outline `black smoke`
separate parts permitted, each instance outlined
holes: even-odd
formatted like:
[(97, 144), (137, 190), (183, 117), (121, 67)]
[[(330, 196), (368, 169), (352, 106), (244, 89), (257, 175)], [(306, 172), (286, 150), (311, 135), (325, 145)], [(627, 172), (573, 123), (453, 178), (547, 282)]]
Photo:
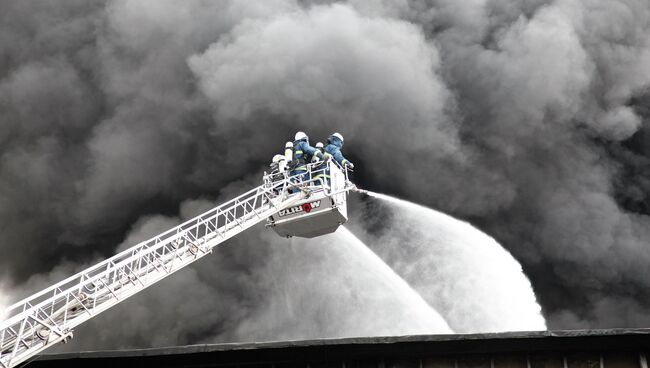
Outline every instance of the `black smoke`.
[[(361, 169), (356, 178), (360, 185), (419, 202), (469, 220), (500, 241), (523, 264), (543, 307), (550, 328), (647, 326), (650, 319), (648, 268), (650, 168), (650, 101), (647, 90), (650, 79), (650, 4), (643, 0), (608, 1), (532, 0), (295, 2), (291, 1), (125, 1), (88, 2), (67, 0), (61, 3), (0, 1), (0, 224), (0, 277), (12, 290), (40, 284), (31, 275), (65, 273), (109, 254), (143, 223), (142, 216), (176, 216), (181, 202), (200, 197), (213, 199), (242, 190), (240, 179), (258, 171), (297, 129), (306, 130), (314, 140), (340, 130), (346, 137), (346, 150)], [(253, 267), (255, 255), (248, 251), (234, 256), (241, 268)], [(200, 336), (187, 336), (182, 342), (198, 341)], [(237, 313), (224, 306), (220, 313)], [(226, 328), (217, 323), (207, 330)]]

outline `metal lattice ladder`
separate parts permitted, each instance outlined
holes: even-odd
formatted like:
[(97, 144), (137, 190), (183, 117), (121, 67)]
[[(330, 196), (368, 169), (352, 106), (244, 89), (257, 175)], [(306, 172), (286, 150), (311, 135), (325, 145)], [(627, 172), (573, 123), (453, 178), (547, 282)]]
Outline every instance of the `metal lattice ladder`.
[(0, 368), (14, 367), (47, 348), (70, 338), (75, 327), (211, 252), (213, 248), (222, 242), (265, 220), (278, 211), (304, 198), (309, 194), (306, 190), (295, 193), (295, 179), (286, 177), (282, 180), (262, 185), (155, 237), (132, 247), (11, 306), (7, 310), (7, 319), (0, 324)]

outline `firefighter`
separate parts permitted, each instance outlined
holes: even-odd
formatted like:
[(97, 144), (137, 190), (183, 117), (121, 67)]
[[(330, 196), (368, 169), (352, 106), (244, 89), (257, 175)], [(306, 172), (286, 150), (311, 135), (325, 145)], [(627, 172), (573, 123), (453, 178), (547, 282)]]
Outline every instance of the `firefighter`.
[(341, 151), (344, 141), (343, 136), (339, 133), (333, 133), (328, 139), (328, 145), (324, 149), (325, 153), (324, 154), (325, 158), (331, 158), (335, 160), (339, 165), (352, 171), (354, 170), (354, 165), (348, 160), (344, 157)]
[(312, 156), (315, 156), (323, 160), (323, 153), (311, 146), (310, 147), (308, 137), (304, 132), (300, 131), (296, 133), (293, 145), (293, 163), (292, 161), (293, 168), (291, 172), (291, 176), (305, 174), (300, 176), (303, 181), (309, 180), (307, 165)]
[[(324, 145), (321, 141), (317, 142), (315, 148), (323, 154), (324, 154)], [(312, 161), (318, 161), (318, 156), (313, 156)]]
[[(314, 165), (312, 171), (315, 181), (314, 182), (315, 185), (320, 185), (325, 182), (324, 179), (330, 175), (326, 175), (327, 163), (323, 160), (318, 157), (319, 156), (313, 155), (311, 161)], [(315, 148), (324, 155), (324, 144), (321, 142), (317, 142)], [(315, 164), (319, 162), (319, 164)]]
[(277, 154), (273, 157), (272, 162), (269, 166), (270, 166), (271, 172), (273, 174), (281, 174), (285, 171), (286, 167), (286, 159), (285, 155)]
[[(286, 171), (287, 165), (286, 156), (282, 154), (278, 154), (273, 157), (272, 162), (269, 166), (270, 166), (271, 172), (269, 176), (269, 184), (273, 184), (279, 182), (286, 177), (287, 173)], [(273, 190), (276, 195), (280, 193), (284, 184), (281, 183), (274, 185)]]

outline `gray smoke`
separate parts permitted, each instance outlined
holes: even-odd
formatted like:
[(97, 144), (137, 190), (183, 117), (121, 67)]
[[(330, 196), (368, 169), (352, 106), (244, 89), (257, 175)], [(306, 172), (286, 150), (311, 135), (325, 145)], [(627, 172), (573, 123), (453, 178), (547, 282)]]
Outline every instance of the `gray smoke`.
[[(67, 0), (61, 3), (0, 1), (0, 220), (4, 226), (0, 246), (0, 278), (10, 289), (25, 292), (111, 254), (153, 228), (174, 223), (180, 204), (190, 198), (224, 199), (255, 183), (257, 175), (240, 182), (242, 177), (257, 172), (297, 129), (306, 130), (315, 141), (339, 130), (346, 136), (346, 153), (359, 165), (356, 182), (469, 219), (507, 248), (523, 265), (543, 306), (549, 328), (646, 326), (650, 309), (647, 245), (649, 237), (649, 158), (650, 4), (643, 0), (558, 0), (386, 1), (298, 2), (289, 0), (257, 1), (126, 1), (87, 2)], [(234, 327), (226, 324), (242, 320), (239, 300), (256, 301), (245, 289), (231, 290), (229, 278), (260, 265), (259, 238), (232, 241), (214, 267), (187, 270), (175, 283), (179, 290), (198, 283), (195, 298), (207, 301), (199, 306), (176, 303), (181, 299), (154, 299), (180, 308), (156, 321), (199, 313), (231, 316), (212, 325), (179, 321), (176, 343), (202, 341)], [(159, 330), (143, 331), (129, 346), (146, 345)], [(127, 308), (138, 310), (137, 300)]]

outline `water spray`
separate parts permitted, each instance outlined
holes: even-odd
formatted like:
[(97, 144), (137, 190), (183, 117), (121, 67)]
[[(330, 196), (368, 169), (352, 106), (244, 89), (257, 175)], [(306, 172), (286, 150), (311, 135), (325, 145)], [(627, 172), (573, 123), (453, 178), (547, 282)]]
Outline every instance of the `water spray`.
[[(462, 333), (528, 330), (545, 330), (546, 325), (531, 285), (518, 262), (500, 245), (493, 238), (477, 229), (470, 224), (429, 208), (384, 194), (363, 190), (359, 192), (386, 203), (392, 216), (386, 217), (384, 213), (378, 213), (376, 208), (363, 214), (364, 218), (371, 219), (375, 216), (391, 219), (384, 223), (379, 235), (367, 234), (363, 240), (399, 275), (424, 297), (426, 301), (444, 317), (454, 331)], [(364, 228), (357, 228), (353, 229), (363, 232)]]
[(8, 297), (6, 293), (2, 287), (0, 285), (0, 321), (3, 321), (7, 315), (7, 313), (6, 309), (9, 301), (8, 302)]

